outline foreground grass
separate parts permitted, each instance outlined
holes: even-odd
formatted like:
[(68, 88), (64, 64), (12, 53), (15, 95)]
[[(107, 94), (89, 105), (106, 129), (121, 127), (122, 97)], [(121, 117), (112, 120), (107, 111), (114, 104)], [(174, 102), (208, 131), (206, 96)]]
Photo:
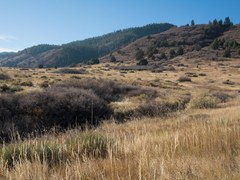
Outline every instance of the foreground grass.
[(10, 179), (240, 179), (240, 106), (237, 102), (223, 108), (213, 109), (192, 110), (163, 119), (155, 118), (150, 119), (148, 118), (135, 119), (123, 124), (116, 124), (113, 122), (106, 122), (96, 129), (83, 132), (76, 129), (68, 131), (60, 135), (51, 135), (37, 139), (28, 140), (21, 142), (9, 144), (2, 146), (0, 155), (1, 159), (0, 165), (2, 175)]

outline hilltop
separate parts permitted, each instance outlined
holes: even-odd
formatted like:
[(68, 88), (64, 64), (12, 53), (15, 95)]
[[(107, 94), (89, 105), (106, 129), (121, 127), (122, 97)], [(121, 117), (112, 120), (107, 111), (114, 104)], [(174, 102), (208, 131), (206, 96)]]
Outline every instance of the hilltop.
[(76, 41), (66, 44), (60, 46), (52, 45), (48, 45), (44, 44), (31, 47), (18, 52), (14, 54), (10, 54), (7, 56), (0, 57), (0, 66), (13, 67), (37, 67), (41, 65), (45, 67), (52, 67), (56, 66), (60, 67), (72, 65), (89, 61), (94, 59), (108, 54), (113, 51), (134, 41), (139, 38), (150, 35), (159, 33), (167, 30), (174, 25), (166, 23), (162, 23), (160, 24), (151, 24), (141, 27), (130, 28), (110, 33), (102, 36), (91, 38), (84, 40), (80, 41)]

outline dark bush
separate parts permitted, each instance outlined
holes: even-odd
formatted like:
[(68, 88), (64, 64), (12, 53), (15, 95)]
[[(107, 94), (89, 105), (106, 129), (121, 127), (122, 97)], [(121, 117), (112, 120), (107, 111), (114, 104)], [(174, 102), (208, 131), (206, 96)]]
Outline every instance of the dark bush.
[(79, 89), (73, 88), (48, 88), (41, 92), (32, 92), (28, 94), (19, 96), (20, 95), (11, 95), (9, 94), (0, 96), (0, 119), (1, 123), (0, 134), (2, 138), (7, 140), (11, 138), (11, 134), (13, 130), (18, 133), (22, 135), (36, 131), (36, 130), (41, 131), (44, 129), (49, 129), (55, 126), (66, 128), (70, 125), (82, 125), (87, 122), (90, 124), (96, 125), (102, 119), (107, 118), (111, 115), (111, 110), (106, 101), (105, 101), (96, 95), (90, 90)]
[(187, 72), (184, 74), (188, 76), (186, 77), (198, 77), (198, 75), (196, 73), (192, 72)]
[(185, 76), (181, 76), (177, 81), (182, 82), (191, 82), (191, 78)]
[(55, 71), (55, 73), (68, 74), (85, 74), (86, 72), (86, 70), (82, 69), (73, 69), (67, 68), (69, 69), (60, 69), (57, 71)]
[(223, 84), (232, 85), (236, 84), (234, 82), (230, 80), (225, 80), (227, 81), (223, 81)]
[(33, 86), (33, 82), (31, 81), (26, 81), (24, 82), (23, 82), (19, 85), (24, 86)]
[(10, 79), (10, 76), (6, 74), (0, 73), (0, 80), (6, 80)]
[(99, 64), (100, 62), (101, 61), (97, 58), (94, 58), (88, 61), (87, 62), (88, 66), (89, 65)]
[(199, 76), (207, 76), (207, 74), (203, 73), (199, 73)]
[(226, 93), (222, 92), (214, 92), (216, 93), (212, 93), (212, 96), (216, 98), (222, 103), (226, 102), (230, 99), (229, 98), (233, 97), (232, 96)]
[(110, 62), (116, 62), (117, 60), (115, 56), (113, 55), (109, 56), (111, 57)]
[(231, 58), (229, 57), (231, 57), (231, 53), (230, 49), (226, 49), (224, 52), (223, 57)]
[(138, 65), (147, 65), (148, 63), (147, 59), (144, 59), (144, 58), (140, 60), (139, 61), (137, 64)]
[(156, 91), (149, 89), (144, 89), (132, 86), (121, 84), (113, 81), (100, 79), (101, 80), (93, 79), (85, 79), (77, 80), (73, 80), (67, 81), (54, 85), (50, 88), (46, 88), (41, 91), (37, 91), (26, 94), (4, 94), (0, 95), (0, 137), (6, 140), (10, 140), (14, 133), (18, 132), (19, 134), (24, 136), (30, 133), (42, 131), (44, 129), (48, 130), (54, 127), (58, 127), (61, 129), (67, 128), (69, 126), (81, 125), (82, 126), (87, 123), (89, 124), (96, 125), (103, 119), (108, 119), (113, 113), (110, 105), (108, 104), (125, 96), (135, 96), (146, 93), (149, 98), (156, 97)]
[(55, 125), (63, 127), (66, 127), (71, 124), (84, 124), (87, 120), (90, 124), (90, 121), (94, 120), (94, 123), (105, 117), (109, 115), (110, 110), (105, 102), (91, 91), (87, 90), (72, 88), (50, 88), (42, 92), (35, 92), (31, 93), (26, 96), (22, 97), (19, 101), (20, 105), (19, 112), (25, 112), (26, 115), (30, 115), (33, 121), (40, 122), (36, 124), (45, 127), (51, 127)]
[(167, 57), (165, 53), (164, 52), (160, 54), (159, 59), (167, 59)]
[(144, 51), (140, 49), (137, 49), (137, 51), (135, 55), (136, 60), (141, 60), (144, 56)]
[(175, 53), (174, 49), (171, 49), (169, 53), (169, 57), (172, 58), (176, 57), (176, 51)]
[(182, 47), (179, 47), (177, 50), (177, 55), (183, 55), (184, 53), (184, 51)]
[(10, 87), (6, 84), (4, 84), (0, 86), (1, 93), (2, 92), (6, 92), (10, 90)]
[(40, 87), (45, 88), (49, 87), (49, 82), (47, 81), (45, 81), (41, 83), (40, 86)]
[(110, 80), (96, 79), (84, 79), (76, 80), (74, 79), (70, 81), (66, 81), (58, 84), (55, 86), (59, 87), (72, 88), (70, 87), (77, 88), (87, 90), (92, 90), (96, 95), (100, 97), (104, 100), (108, 102), (113, 101), (118, 99), (123, 95), (129, 92), (137, 90), (139, 88), (131, 86), (118, 83)]

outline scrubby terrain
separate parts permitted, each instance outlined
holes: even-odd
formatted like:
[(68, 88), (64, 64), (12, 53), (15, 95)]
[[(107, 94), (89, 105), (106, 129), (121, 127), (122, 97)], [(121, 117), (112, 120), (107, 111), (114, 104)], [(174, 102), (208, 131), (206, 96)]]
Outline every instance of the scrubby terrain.
[(174, 69), (160, 72), (152, 72), (147, 70), (137, 71), (127, 71), (115, 69), (116, 64), (112, 63), (64, 69), (22, 69), (2, 68), (1, 81), (0, 111), (2, 124), (1, 132), (4, 143), (1, 148), (1, 168), (2, 176), (12, 179), (135, 179), (148, 179), (239, 179), (239, 156), (240, 144), (239, 113), (240, 103), (239, 94), (240, 90), (239, 59), (230, 59), (221, 62), (209, 60), (193, 59), (182, 57), (175, 63), (171, 63)]
[(79, 64), (74, 67), (54, 68), (22, 68), (4, 67), (0, 69), (0, 133), (1, 137), (0, 160), (0, 173), (2, 179), (169, 179), (240, 179), (240, 58), (238, 53), (239, 47), (239, 26), (213, 25), (203, 25), (176, 27), (159, 34), (144, 37), (100, 59), (100, 64), (93, 65)]

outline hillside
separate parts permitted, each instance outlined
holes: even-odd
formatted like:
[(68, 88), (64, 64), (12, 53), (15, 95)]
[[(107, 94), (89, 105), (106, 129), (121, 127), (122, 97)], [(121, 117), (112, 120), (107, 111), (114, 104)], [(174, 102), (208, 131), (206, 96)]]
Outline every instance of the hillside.
[(62, 67), (84, 62), (106, 55), (113, 51), (134, 41), (139, 38), (150, 35), (162, 32), (167, 30), (173, 26), (172, 24), (164, 23), (162, 24), (152, 24), (141, 27), (132, 28), (121, 30), (101, 36), (87, 39), (82, 41), (77, 41), (66, 44), (60, 46), (50, 45), (40, 45), (28, 48), (15, 54), (11, 54), (8, 56), (0, 57), (0, 66), (15, 67), (37, 67), (42, 64), (45, 67), (52, 67), (57, 66)]
[(230, 26), (224, 26), (197, 25), (193, 26), (174, 27), (164, 32), (154, 35), (142, 38), (137, 40), (105, 57), (101, 58), (101, 62), (107, 62), (112, 61), (112, 57), (116, 62), (133, 63), (135, 64), (139, 61), (135, 60), (140, 53), (140, 58), (148, 60), (148, 65), (157, 65), (180, 56), (192, 58), (200, 57), (206, 59), (220, 60), (226, 58), (224, 54), (226, 50), (230, 50), (230, 56), (235, 57), (239, 57), (240, 43), (240, 25)]

